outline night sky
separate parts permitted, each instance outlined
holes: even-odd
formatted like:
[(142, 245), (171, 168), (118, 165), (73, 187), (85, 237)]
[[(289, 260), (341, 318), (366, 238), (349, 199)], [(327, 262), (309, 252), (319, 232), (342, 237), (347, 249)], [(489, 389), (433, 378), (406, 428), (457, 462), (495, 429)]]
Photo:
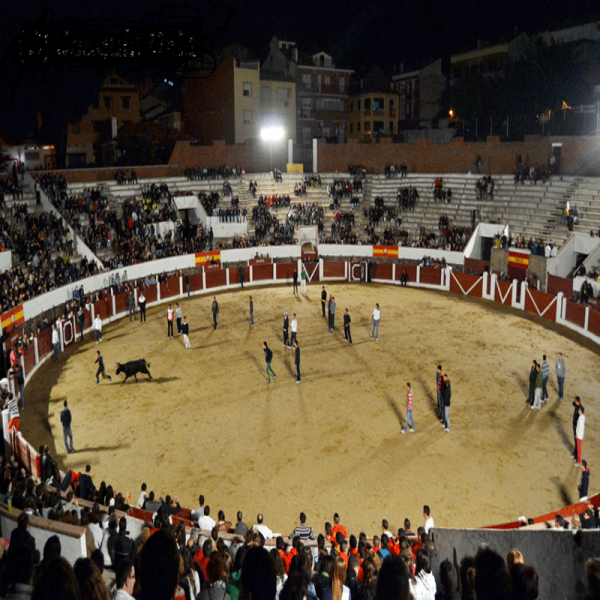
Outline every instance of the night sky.
[[(589, 0), (575, 2), (498, 0), (450, 2), (438, 0), (409, 3), (381, 0), (374, 3), (333, 0), (305, 0), (301, 2), (250, 1), (234, 0), (219, 3), (200, 3), (183, 0), (175, 4), (166, 4), (153, 0), (139, 1), (105, 0), (95, 4), (71, 0), (52, 0), (47, 3), (35, 0), (22, 4), (4, 2), (0, 14), (0, 134), (10, 141), (18, 141), (35, 130), (37, 110), (43, 114), (45, 142), (56, 136), (65, 118), (75, 116), (97, 97), (98, 88), (104, 76), (114, 70), (133, 80), (181, 78), (190, 67), (192, 59), (177, 57), (178, 49), (187, 47), (184, 40), (192, 36), (195, 50), (216, 55), (221, 47), (237, 42), (247, 47), (260, 61), (266, 57), (271, 36), (296, 41), (301, 51), (312, 52), (324, 50), (333, 56), (337, 65), (360, 71), (376, 64), (389, 71), (404, 62), (407, 68), (423, 64), (427, 59), (446, 58), (453, 53), (472, 49), (480, 38), (494, 42), (511, 38), (515, 30), (531, 33), (600, 19), (600, 2)], [(65, 44), (69, 51), (57, 52), (56, 41), (67, 30), (73, 39), (87, 40), (87, 51), (94, 45), (93, 40), (113, 38), (111, 53), (121, 46), (126, 26), (138, 37), (143, 57), (136, 59), (71, 56), (73, 45)], [(153, 54), (150, 50), (152, 33), (166, 26), (171, 37), (171, 47), (161, 47)], [(32, 31), (36, 29), (49, 35), (45, 46)]]

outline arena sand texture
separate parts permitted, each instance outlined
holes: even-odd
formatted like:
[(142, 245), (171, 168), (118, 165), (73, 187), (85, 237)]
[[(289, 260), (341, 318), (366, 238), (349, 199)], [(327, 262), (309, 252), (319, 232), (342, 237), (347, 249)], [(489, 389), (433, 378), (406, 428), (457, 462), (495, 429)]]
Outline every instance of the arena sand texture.
[[(183, 506), (196, 508), (198, 494), (203, 493), (214, 517), (221, 508), (232, 522), (238, 509), (250, 525), (259, 511), (265, 514), (265, 524), (287, 536), (303, 510), (318, 533), (337, 511), (350, 532), (380, 533), (382, 517), (395, 529), (408, 517), (415, 528), (423, 523), (422, 506), (429, 503), (437, 526), (478, 527), (540, 514), (575, 501), (581, 472), (572, 461), (572, 398), (581, 395), (587, 419), (583, 453), (591, 470), (590, 494), (599, 489), (597, 384), (600, 365), (598, 351), (566, 330), (488, 302), (470, 300), (451, 294), (382, 285), (326, 285), (337, 301), (336, 331), (329, 334), (320, 307), (321, 284), (308, 287), (308, 297), (293, 298), (291, 286), (254, 288), (219, 294), (220, 316), (218, 329), (213, 331), (211, 313), (212, 294), (180, 301), (190, 323), (191, 350), (185, 351), (182, 338), (167, 340), (166, 305), (149, 309), (147, 325), (125, 319), (104, 327), (104, 341), (97, 346), (89, 333), (84, 342), (62, 354), (56, 366), (49, 360), (28, 385), (21, 429), (33, 446), (48, 442), (62, 467), (81, 471), (90, 462), (96, 486), (103, 480), (137, 500), (142, 480), (158, 495), (178, 496)], [(550, 400), (539, 412), (525, 404), (531, 360), (546, 353), (551, 361)], [(445, 433), (435, 414), (435, 370), (440, 362), (452, 381), (451, 433)], [(302, 383), (295, 385), (294, 352), (283, 347), (281, 334), (284, 309), (298, 314)], [(152, 382), (144, 374), (122, 385), (114, 364), (144, 357), (151, 363)], [(72, 410), (75, 454), (65, 454), (59, 415), (66, 397)], [(557, 401), (554, 367), (557, 351), (563, 351), (568, 369), (563, 403)], [(405, 382), (413, 383), (415, 433), (401, 434), (406, 412)], [(113, 380), (95, 384), (95, 350), (100, 349)], [(274, 354), (272, 365), (278, 377), (267, 386), (262, 342), (266, 339)], [(371, 314), (376, 301), (381, 306), (380, 342), (371, 341)], [(348, 306), (352, 320), (353, 346), (343, 341), (343, 310)], [(249, 294), (253, 294), (256, 327), (249, 327)]]

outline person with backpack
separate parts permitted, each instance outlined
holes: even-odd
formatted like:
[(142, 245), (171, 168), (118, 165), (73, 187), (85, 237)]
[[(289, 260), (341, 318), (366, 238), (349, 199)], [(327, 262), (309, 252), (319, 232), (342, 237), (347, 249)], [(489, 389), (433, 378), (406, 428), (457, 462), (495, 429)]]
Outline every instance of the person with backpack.
[(270, 384), (270, 374), (272, 374), (275, 380), (276, 376), (271, 366), (271, 362), (273, 357), (273, 354), (266, 341), (262, 343), (265, 356), (266, 364), (266, 371), (268, 380), (267, 383)]

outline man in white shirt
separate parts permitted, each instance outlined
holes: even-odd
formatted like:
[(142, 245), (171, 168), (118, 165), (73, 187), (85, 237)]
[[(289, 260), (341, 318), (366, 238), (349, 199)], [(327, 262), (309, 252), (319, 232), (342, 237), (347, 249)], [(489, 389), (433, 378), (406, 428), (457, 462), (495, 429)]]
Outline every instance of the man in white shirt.
[(142, 483), (141, 488), (141, 492), (138, 498), (137, 503), (137, 508), (142, 509), (144, 508), (144, 505), (147, 498), (147, 487), (146, 483)]
[(216, 522), (210, 516), (210, 508), (208, 505), (204, 507), (204, 514), (198, 520), (198, 527), (202, 530), (210, 532), (216, 526)]
[(263, 522), (263, 516), (260, 512), (257, 516), (257, 524), (253, 526), (253, 531), (260, 533), (265, 539), (271, 539), (274, 537), (273, 533)]
[(111, 600), (133, 600), (132, 595), (136, 579), (134, 563), (129, 559), (121, 560), (116, 568), (115, 578), (116, 588), (117, 588), (113, 594)]
[(428, 505), (424, 505), (423, 510), (423, 515), (425, 519), (424, 528), (426, 534), (429, 534), (430, 530), (434, 528), (435, 527), (433, 518), (430, 515), (430, 508)]
[(293, 348), (294, 341), (296, 340), (297, 334), (297, 329), (298, 325), (296, 315), (294, 312), (293, 317), (291, 323), (291, 347)]
[(57, 362), (60, 349), (60, 341), (59, 336), (58, 329), (57, 325), (54, 325), (52, 333), (52, 338), (51, 340), (53, 348), (53, 354), (52, 358), (53, 362)]
[(582, 444), (584, 438), (585, 424), (584, 407), (579, 405), (579, 416), (577, 421), (576, 430), (577, 454), (577, 458), (575, 464), (576, 468), (581, 466)]
[(376, 334), (376, 338), (378, 342), (379, 329), (378, 329), (381, 316), (381, 313), (379, 308), (379, 304), (377, 303), (373, 311), (372, 318), (373, 327), (372, 330), (371, 340), (373, 340)]
[(94, 324), (96, 343), (97, 344), (102, 341), (102, 321), (100, 315), (98, 315), (95, 319)]
[(204, 512), (204, 496), (200, 494), (199, 499), (199, 506), (196, 510), (192, 511), (190, 516), (192, 521), (196, 522), (197, 523), (202, 516), (203, 518)]

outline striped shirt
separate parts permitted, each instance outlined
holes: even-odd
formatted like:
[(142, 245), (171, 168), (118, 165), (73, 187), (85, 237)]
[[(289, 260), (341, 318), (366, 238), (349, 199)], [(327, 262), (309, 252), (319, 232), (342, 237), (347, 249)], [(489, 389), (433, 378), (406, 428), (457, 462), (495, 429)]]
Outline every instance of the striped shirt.
[(9, 419), (19, 418), (18, 401), (16, 394), (12, 399), (9, 399), (7, 403), (7, 407), (9, 412)]
[(290, 539), (297, 537), (301, 539), (316, 539), (317, 536), (311, 527), (303, 525), (298, 525), (290, 535), (289, 538)]
[(542, 376), (545, 380), (549, 378), (550, 366), (548, 362), (544, 361), (542, 364), (541, 373), (542, 371)]
[(408, 410), (412, 410), (412, 393), (410, 390), (407, 395), (408, 402), (407, 409)]

